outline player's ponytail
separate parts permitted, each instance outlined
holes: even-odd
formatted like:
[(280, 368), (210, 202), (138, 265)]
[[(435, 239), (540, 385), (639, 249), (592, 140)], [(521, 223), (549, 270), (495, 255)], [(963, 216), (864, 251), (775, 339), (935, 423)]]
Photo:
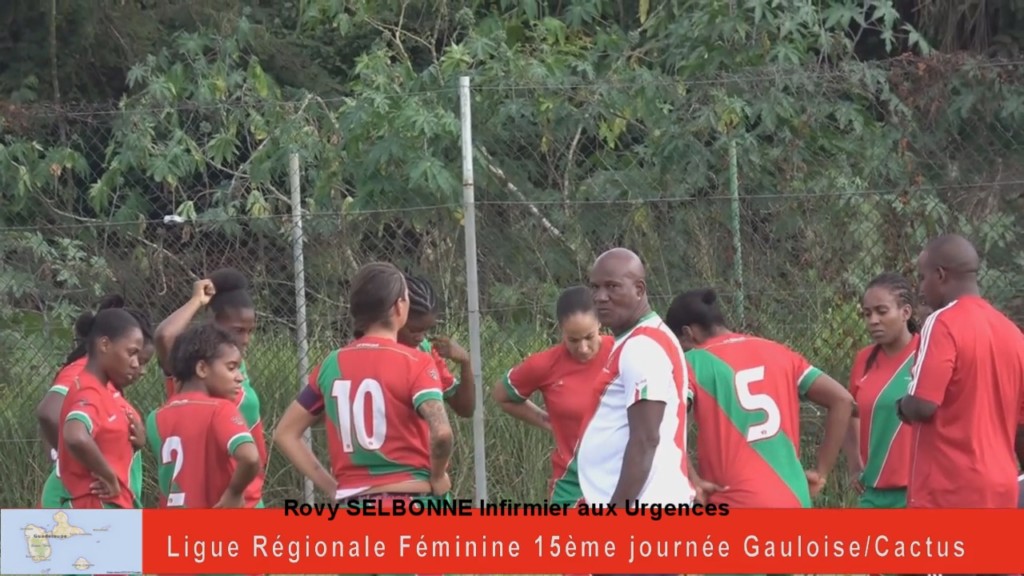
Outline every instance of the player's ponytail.
[(715, 290), (711, 288), (702, 288), (681, 293), (674, 298), (666, 314), (665, 319), (666, 324), (674, 334), (681, 337), (683, 328), (687, 326), (697, 326), (705, 331), (709, 332), (718, 327), (726, 327), (725, 318), (718, 304), (718, 296)]
[[(84, 310), (77, 318), (73, 326), (74, 346), (66, 357), (62, 368), (67, 366), (86, 356), (88, 349), (88, 337), (94, 328), (97, 314), (102, 310), (125, 308), (125, 298), (119, 294), (109, 294), (102, 297), (97, 304), (95, 310)], [(147, 328), (142, 328), (145, 336)], [(145, 327), (149, 327), (148, 320)]]
[[(350, 288), (349, 301), (350, 315), (353, 321), (353, 333), (356, 338), (362, 338), (371, 327), (390, 323), (392, 310), (396, 303), (406, 298), (407, 290), (405, 278), (401, 271), (392, 264), (383, 262), (372, 262), (361, 267), (353, 278)], [(399, 331), (403, 326), (388, 326)]]
[(223, 268), (210, 274), (209, 279), (214, 286), (215, 294), (211, 299), (209, 306), (216, 317), (221, 317), (229, 311), (246, 310), (254, 310), (254, 303), (250, 294), (248, 281), (244, 274), (234, 268)]
[(594, 312), (594, 305), (592, 296), (590, 290), (584, 286), (574, 286), (566, 289), (561, 293), (556, 303), (556, 317), (559, 324), (564, 323), (566, 319), (577, 314), (590, 314)]

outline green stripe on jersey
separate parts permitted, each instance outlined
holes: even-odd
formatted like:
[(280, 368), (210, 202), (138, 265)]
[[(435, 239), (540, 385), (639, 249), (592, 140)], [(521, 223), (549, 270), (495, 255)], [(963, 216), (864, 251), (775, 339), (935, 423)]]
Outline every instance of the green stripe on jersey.
[[(736, 392), (736, 374), (731, 366), (710, 351), (701, 349), (692, 349), (684, 354), (694, 370), (696, 384), (714, 399), (718, 407), (738, 430), (741, 437), (746, 438), (751, 427), (763, 424), (766, 420), (765, 412), (759, 410), (746, 410), (741, 405)], [(811, 501), (806, 476), (799, 458), (799, 454), (794, 443), (800, 439), (790, 440), (781, 430), (769, 437), (748, 442), (749, 447), (768, 464), (804, 507), (811, 507)]]
[(551, 497), (551, 502), (557, 504), (575, 505), (583, 496), (579, 481), (577, 459), (574, 455), (562, 476), (555, 481)]
[(135, 450), (130, 466), (129, 477), (129, 486), (132, 491), (134, 498), (134, 503), (135, 507), (140, 509), (144, 507), (142, 501), (144, 468), (143, 467), (143, 458), (140, 450)]
[(238, 407), (240, 412), (250, 429), (257, 425), (261, 419), (261, 409), (259, 396), (253, 388), (252, 388), (245, 361), (243, 361), (240, 367), (244, 379), (242, 383), (242, 388), (244, 396)]
[(247, 432), (237, 434), (230, 439), (226, 448), (229, 454), (233, 456), (235, 451), (242, 445), (248, 443), (254, 443), (254, 438)]
[(93, 434), (93, 423), (90, 417), (86, 413), (79, 411), (72, 411), (65, 417), (65, 422), (69, 422), (73, 420), (77, 420), (85, 425), (89, 434)]
[(866, 487), (875, 487), (888, 459), (892, 445), (901, 425), (894, 406), (899, 398), (907, 394), (911, 376), (911, 370), (916, 355), (911, 353), (895, 372), (879, 393), (872, 408), (870, 422), (868, 453), (868, 459), (861, 477), (861, 483)]
[[(350, 398), (337, 398), (334, 393), (335, 384), (342, 381), (342, 376), (338, 362), (338, 351), (335, 351), (321, 364), (316, 384), (324, 400), (324, 412), (339, 434), (347, 433), (351, 439), (351, 447), (344, 446), (344, 437), (340, 439), (343, 449), (354, 466), (366, 469), (370, 475), (385, 475), (406, 472), (413, 478), (419, 480), (429, 480), (429, 470), (423, 470), (393, 462), (382, 454), (379, 448), (369, 449), (363, 446), (353, 424), (353, 409)], [(361, 382), (350, 382), (349, 386), (361, 386)], [(382, 413), (381, 417), (388, 418)]]
[(146, 431), (149, 448), (153, 453), (158, 464), (157, 478), (159, 492), (166, 497), (172, 490), (172, 484), (174, 473), (174, 460), (170, 458), (170, 463), (165, 463), (162, 454), (164, 440), (160, 434), (157, 424), (156, 416), (159, 409), (155, 409), (147, 415), (146, 427)]
[(815, 367), (809, 367), (806, 371), (800, 378), (797, 384), (800, 397), (804, 397), (812, 384), (823, 372), (819, 369)]
[(66, 396), (69, 390), (67, 386), (61, 385), (52, 385), (48, 390), (49, 393), (54, 393), (62, 396)]
[[(446, 400), (452, 399), (460, 386), (460, 378), (453, 376), (453, 381), (450, 386), (442, 391), (443, 397)], [(431, 341), (425, 338), (423, 339), (418, 347), (419, 350), (430, 355), (433, 359), (433, 347)]]

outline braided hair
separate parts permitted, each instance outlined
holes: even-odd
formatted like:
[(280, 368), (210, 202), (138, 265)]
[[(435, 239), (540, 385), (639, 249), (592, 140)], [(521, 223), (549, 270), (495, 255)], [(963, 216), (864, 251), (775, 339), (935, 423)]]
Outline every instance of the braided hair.
[(425, 278), (408, 275), (405, 278), (409, 294), (409, 308), (410, 314), (419, 316), (429, 314), (435, 314), (437, 307), (437, 297), (434, 289), (431, 283)]
[[(909, 306), (912, 311), (907, 321), (906, 326), (911, 335), (919, 332), (920, 328), (918, 321), (914, 315), (915, 305), (915, 292), (909, 281), (899, 273), (887, 272), (879, 275), (870, 281), (866, 288), (865, 292), (873, 288), (880, 287), (888, 289), (896, 299), (900, 306)], [(865, 372), (869, 371), (874, 365), (881, 350), (881, 344), (875, 344), (868, 356), (865, 365)]]

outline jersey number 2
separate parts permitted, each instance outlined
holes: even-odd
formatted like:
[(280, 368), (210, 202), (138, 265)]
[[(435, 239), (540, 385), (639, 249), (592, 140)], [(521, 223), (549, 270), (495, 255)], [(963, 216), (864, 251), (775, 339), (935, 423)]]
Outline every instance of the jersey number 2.
[(738, 400), (740, 405), (743, 409), (751, 412), (760, 411), (765, 413), (766, 417), (765, 422), (748, 427), (746, 438), (748, 442), (754, 442), (771, 438), (779, 432), (781, 425), (781, 415), (778, 405), (768, 394), (756, 394), (751, 392), (750, 385), (764, 380), (765, 370), (764, 365), (752, 368), (743, 370), (736, 373), (734, 382)]
[(173, 472), (168, 486), (167, 503), (167, 507), (180, 507), (184, 506), (185, 500), (185, 493), (181, 492), (175, 492), (176, 484), (176, 479), (181, 470), (183, 463), (183, 449), (180, 437), (176, 436), (170, 436), (164, 440), (161, 451), (161, 461), (164, 467), (173, 463)]
[[(380, 449), (386, 438), (387, 426), (384, 395), (381, 384), (375, 379), (368, 378), (361, 381), (355, 391), (354, 399), (352, 393), (352, 380), (337, 380), (333, 383), (332, 392), (337, 407), (339, 431), (344, 451), (349, 454), (354, 451), (352, 434), (354, 430), (357, 441), (364, 450), (373, 451)], [(372, 414), (372, 428), (368, 433), (366, 423), (366, 405), (369, 400)]]

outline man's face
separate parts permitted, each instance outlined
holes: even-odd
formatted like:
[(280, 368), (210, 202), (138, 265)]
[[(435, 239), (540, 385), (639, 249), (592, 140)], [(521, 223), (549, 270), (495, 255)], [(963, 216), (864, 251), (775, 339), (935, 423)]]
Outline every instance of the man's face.
[(946, 304), (942, 288), (942, 283), (944, 276), (942, 271), (931, 263), (927, 252), (922, 252), (919, 256), (917, 262), (919, 287), (919, 291), (922, 301), (930, 308), (934, 310), (941, 308)]
[(598, 318), (602, 324), (613, 329), (622, 329), (635, 320), (634, 315), (645, 293), (645, 286), (643, 282), (639, 282), (630, 277), (610, 259), (598, 261), (591, 271), (589, 281)]

